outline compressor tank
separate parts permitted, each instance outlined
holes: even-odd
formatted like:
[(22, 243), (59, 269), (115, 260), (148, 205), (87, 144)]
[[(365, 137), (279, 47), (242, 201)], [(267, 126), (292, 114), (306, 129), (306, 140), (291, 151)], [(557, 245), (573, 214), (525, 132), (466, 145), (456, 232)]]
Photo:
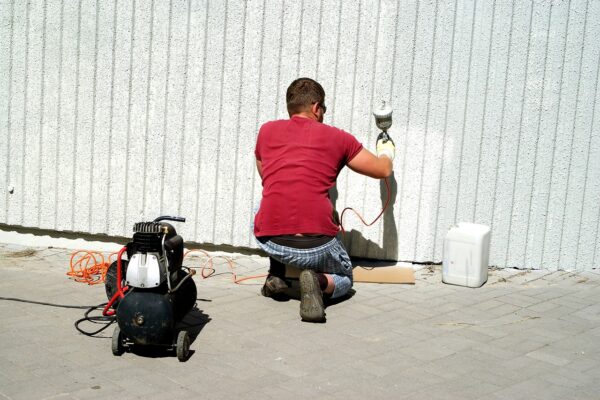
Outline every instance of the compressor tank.
[(173, 309), (169, 295), (147, 290), (138, 290), (132, 289), (120, 302), (117, 314), (117, 321), (122, 333), (131, 340), (137, 344), (148, 345), (166, 343), (171, 343), (174, 331), (174, 322)]
[[(169, 293), (164, 286), (152, 289), (144, 289), (132, 288), (119, 303), (117, 314), (117, 320), (119, 327), (124, 335), (135, 343), (145, 345), (155, 345), (172, 343), (175, 332), (175, 324), (180, 320), (191, 310), (195, 303), (197, 293), (196, 286), (192, 278), (187, 278), (174, 293)], [(181, 278), (186, 275), (183, 271), (179, 271), (180, 279), (176, 281), (179, 283)]]

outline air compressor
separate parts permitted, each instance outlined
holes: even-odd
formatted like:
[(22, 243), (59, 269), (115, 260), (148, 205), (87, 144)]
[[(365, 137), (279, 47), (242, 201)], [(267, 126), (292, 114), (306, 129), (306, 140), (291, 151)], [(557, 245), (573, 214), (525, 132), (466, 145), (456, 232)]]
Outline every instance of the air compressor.
[[(194, 270), (182, 266), (184, 245), (183, 240), (172, 225), (163, 221), (185, 222), (185, 217), (161, 216), (152, 221), (135, 223), (133, 229), (133, 238), (118, 254), (117, 260), (110, 265), (105, 279), (105, 289), (109, 301), (103, 311), (103, 315), (115, 315), (117, 324), (112, 336), (112, 351), (115, 356), (119, 356), (134, 346), (160, 346), (175, 350), (179, 361), (186, 361), (189, 355), (190, 339), (188, 330), (177, 330), (176, 325), (195, 306), (197, 291), (193, 278)], [(122, 257), (126, 252), (126, 259)]]

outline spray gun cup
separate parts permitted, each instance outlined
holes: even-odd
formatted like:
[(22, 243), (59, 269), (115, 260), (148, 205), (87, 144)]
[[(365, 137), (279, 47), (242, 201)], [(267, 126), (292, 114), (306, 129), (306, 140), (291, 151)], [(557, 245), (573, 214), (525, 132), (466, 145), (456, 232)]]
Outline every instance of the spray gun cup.
[(390, 114), (388, 117), (382, 118), (375, 117), (376, 119), (376, 126), (384, 132), (388, 132), (386, 131), (391, 127), (392, 123), (392, 118)]
[(385, 101), (382, 101), (380, 108), (374, 111), (373, 114), (375, 118), (376, 126), (384, 132), (386, 132), (391, 127), (392, 123), (392, 114), (393, 110), (388, 104), (387, 106)]

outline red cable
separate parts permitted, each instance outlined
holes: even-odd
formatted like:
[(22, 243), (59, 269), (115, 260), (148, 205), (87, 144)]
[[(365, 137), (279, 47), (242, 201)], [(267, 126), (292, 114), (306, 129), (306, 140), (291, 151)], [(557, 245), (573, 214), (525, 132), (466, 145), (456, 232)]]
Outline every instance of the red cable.
[(348, 209), (354, 212), (365, 226), (371, 226), (382, 216), (384, 212), (387, 208), (390, 200), (390, 189), (388, 179), (384, 178), (386, 186), (387, 192), (387, 198), (385, 203), (381, 211), (377, 216), (371, 223), (367, 223), (361, 215), (357, 211), (350, 207), (344, 208), (340, 216), (340, 227), (343, 234), (345, 234), (345, 230), (343, 226), (343, 218), (344, 214)]
[(122, 254), (127, 250), (125, 246), (118, 252), (117, 259), (117, 290), (116, 292), (104, 308), (102, 314), (105, 316), (112, 316), (117, 312), (114, 310), (109, 310), (112, 306), (117, 300), (119, 298), (123, 298), (125, 293), (129, 288), (128, 286), (122, 287), (122, 269), (121, 258)]

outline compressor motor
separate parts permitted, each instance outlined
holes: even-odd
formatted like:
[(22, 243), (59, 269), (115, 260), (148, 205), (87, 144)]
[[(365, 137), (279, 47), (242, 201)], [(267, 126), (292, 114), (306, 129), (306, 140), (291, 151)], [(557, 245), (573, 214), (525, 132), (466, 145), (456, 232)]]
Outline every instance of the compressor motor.
[[(105, 286), (108, 299), (118, 298), (113, 305), (118, 325), (113, 334), (112, 349), (114, 355), (120, 355), (129, 347), (135, 345), (156, 345), (174, 348), (180, 361), (186, 361), (189, 351), (190, 341), (188, 332), (184, 330), (177, 331), (176, 325), (192, 308), (196, 301), (197, 290), (192, 277), (195, 272), (182, 266), (183, 258), (184, 241), (172, 225), (162, 221), (167, 220), (185, 222), (184, 218), (178, 217), (162, 216), (150, 222), (140, 222), (135, 224), (133, 238), (126, 246), (127, 260), (116, 261), (108, 269)], [(122, 271), (117, 273), (119, 263)], [(114, 295), (121, 292), (121, 297)], [(120, 274), (121, 282), (117, 281)]]

